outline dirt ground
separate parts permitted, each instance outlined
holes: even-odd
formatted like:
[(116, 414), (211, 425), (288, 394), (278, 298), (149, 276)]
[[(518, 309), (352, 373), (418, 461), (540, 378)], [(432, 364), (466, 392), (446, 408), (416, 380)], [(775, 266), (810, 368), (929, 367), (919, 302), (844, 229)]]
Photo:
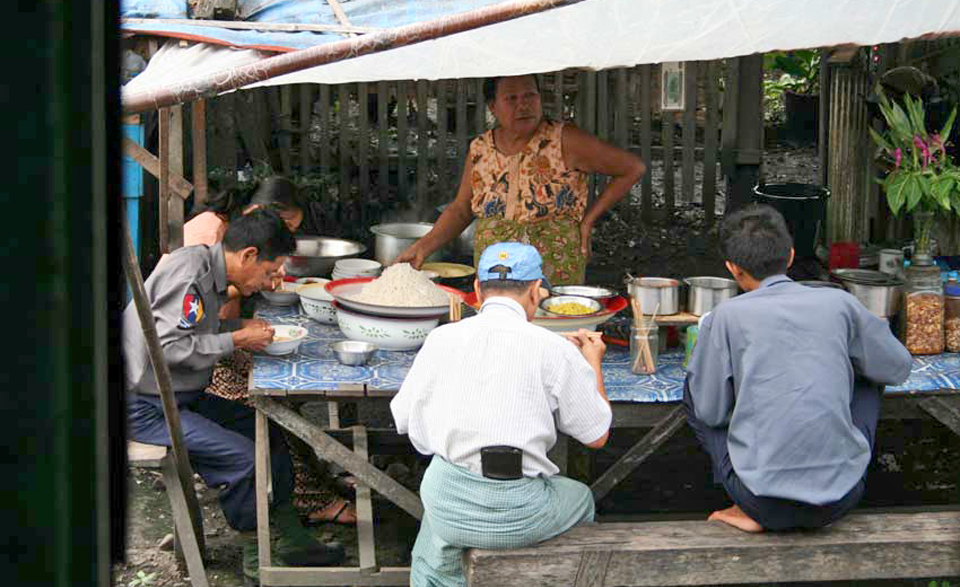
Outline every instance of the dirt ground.
[[(653, 222), (640, 221), (639, 188), (632, 199), (617, 206), (596, 228), (587, 281), (622, 289), (624, 274), (676, 276), (724, 274), (717, 250), (716, 230), (703, 233), (703, 207), (697, 203), (679, 204), (669, 213), (655, 197)], [(960, 504), (960, 438), (939, 424), (919, 421), (883, 422), (879, 427), (877, 447), (862, 507)], [(700, 450), (690, 432), (684, 429), (597, 506), (601, 519), (670, 514), (699, 518), (716, 508), (728, 505), (722, 491), (709, 483), (709, 460)], [(129, 472), (129, 521), (127, 563), (115, 566), (113, 584), (118, 587), (187, 586), (190, 580), (174, 559), (173, 552), (158, 549), (158, 543), (173, 530), (169, 504), (157, 471), (131, 468)], [(198, 482), (208, 552), (207, 569), (211, 586), (230, 587), (243, 585), (239, 535), (227, 526), (216, 500), (216, 491)], [(382, 566), (407, 566), (417, 526), (412, 518), (384, 500), (374, 501), (379, 560)], [(819, 173), (815, 148), (769, 149), (765, 154), (764, 176), (767, 182), (790, 181), (817, 183)], [(609, 445), (597, 453), (593, 472), (598, 474), (616, 460), (637, 438), (641, 431), (616, 431)], [(315, 530), (319, 541), (340, 541), (348, 551), (347, 565), (357, 565), (356, 530), (330, 523)], [(410, 456), (400, 459), (411, 472), (400, 480), (415, 489), (424, 461)], [(389, 426), (389, 415), (381, 409), (360, 409), (361, 420), (374, 420), (373, 426)], [(307, 417), (325, 421), (325, 405), (308, 403), (302, 411)], [(655, 192), (663, 181), (656, 165), (652, 168)], [(923, 585), (927, 582), (873, 582), (872, 584)], [(722, 213), (722, 185), (717, 212)], [(378, 465), (384, 465), (392, 459), (380, 458)]]

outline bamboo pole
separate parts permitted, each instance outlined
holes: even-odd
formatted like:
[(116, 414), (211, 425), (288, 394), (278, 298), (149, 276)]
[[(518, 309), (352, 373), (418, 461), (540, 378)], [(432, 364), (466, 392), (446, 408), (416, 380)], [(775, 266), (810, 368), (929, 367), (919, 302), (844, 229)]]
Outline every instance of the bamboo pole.
[(313, 67), (435, 39), (563, 6), (579, 3), (584, 0), (513, 0), (460, 14), (394, 28), (385, 31), (312, 47), (264, 59), (251, 64), (186, 80), (173, 86), (128, 94), (123, 100), (124, 113), (135, 113), (213, 96), (282, 75)]

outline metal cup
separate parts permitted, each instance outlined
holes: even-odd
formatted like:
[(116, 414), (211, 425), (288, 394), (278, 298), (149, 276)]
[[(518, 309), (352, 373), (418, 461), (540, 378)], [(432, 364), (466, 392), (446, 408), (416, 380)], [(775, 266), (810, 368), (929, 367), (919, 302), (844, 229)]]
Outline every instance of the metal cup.
[(879, 269), (881, 272), (899, 277), (903, 277), (904, 271), (904, 252), (899, 249), (884, 249), (879, 252)]

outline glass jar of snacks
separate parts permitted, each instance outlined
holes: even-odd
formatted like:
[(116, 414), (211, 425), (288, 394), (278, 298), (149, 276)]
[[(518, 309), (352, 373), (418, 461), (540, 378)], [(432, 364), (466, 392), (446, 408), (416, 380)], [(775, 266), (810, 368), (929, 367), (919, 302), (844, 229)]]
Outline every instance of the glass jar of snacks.
[(659, 326), (651, 319), (644, 319), (631, 326), (630, 341), (631, 372), (635, 374), (652, 374), (656, 372), (659, 346)]
[(960, 284), (955, 280), (951, 280), (945, 285), (944, 292), (944, 323), (945, 345), (946, 350), (950, 352), (960, 352)]
[(944, 297), (939, 268), (934, 265), (911, 265), (906, 271), (906, 283), (904, 287), (902, 310), (903, 314), (902, 321), (901, 338), (908, 351), (915, 355), (938, 354), (944, 351)]

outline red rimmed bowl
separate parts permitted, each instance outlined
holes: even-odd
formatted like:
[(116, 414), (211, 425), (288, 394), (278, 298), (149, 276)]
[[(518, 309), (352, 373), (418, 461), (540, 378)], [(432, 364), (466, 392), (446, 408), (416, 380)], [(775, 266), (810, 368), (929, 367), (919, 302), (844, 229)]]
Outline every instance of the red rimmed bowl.
[[(627, 299), (619, 295), (598, 301), (604, 306), (601, 311), (594, 314), (582, 316), (552, 316), (545, 313), (539, 307), (532, 321), (536, 325), (541, 326), (555, 332), (561, 332), (574, 331), (580, 328), (588, 330), (596, 330), (597, 326), (607, 321), (620, 311), (626, 308), (628, 304)], [(479, 309), (476, 292), (471, 292), (465, 296), (465, 302), (475, 309)]]

